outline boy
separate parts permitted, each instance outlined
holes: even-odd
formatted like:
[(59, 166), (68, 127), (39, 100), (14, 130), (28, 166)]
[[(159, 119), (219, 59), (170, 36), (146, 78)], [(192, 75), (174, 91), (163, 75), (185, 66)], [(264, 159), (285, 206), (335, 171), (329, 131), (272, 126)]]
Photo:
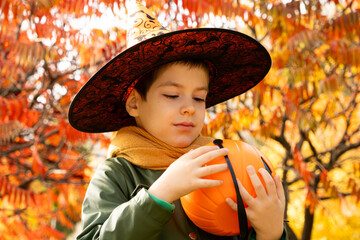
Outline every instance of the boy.
[[(84, 229), (77, 239), (236, 239), (236, 237), (224, 237), (211, 235), (196, 227), (186, 216), (178, 199), (196, 189), (222, 185), (220, 180), (202, 179), (207, 175), (227, 170), (226, 164), (203, 166), (214, 158), (226, 155), (229, 150), (206, 146), (212, 139), (200, 136), (206, 108), (237, 95), (258, 83), (268, 71), (270, 63), (265, 50), (244, 35), (216, 29), (170, 33), (166, 32), (144, 7), (135, 2), (135, 12), (129, 15), (135, 19), (137, 29), (143, 22), (144, 31), (134, 29), (129, 32), (128, 39), (149, 39), (130, 47), (107, 64), (83, 87), (74, 100), (69, 111), (69, 120), (74, 127), (80, 130), (90, 132), (110, 131), (120, 129), (112, 140), (109, 150), (111, 157), (99, 166), (89, 186), (83, 205), (83, 215)], [(267, 193), (263, 187), (253, 168), (249, 166), (248, 171), (258, 198), (251, 197), (239, 183), (242, 197), (248, 205), (247, 212), (248, 219), (254, 230), (250, 236), (259, 239), (279, 239), (286, 236), (283, 230), (284, 192), (278, 175), (273, 180), (264, 168), (259, 171), (266, 183)], [(231, 46), (240, 40), (252, 47), (252, 50)], [(233, 200), (227, 199), (228, 205), (236, 211), (236, 205)], [(238, 66), (233, 61), (239, 57), (241, 51), (241, 60)], [(245, 81), (232, 82), (241, 75)], [(230, 58), (230, 62), (222, 60), (226, 56)], [(246, 64), (247, 70), (239, 66)], [(252, 67), (257, 73), (250, 73)]]

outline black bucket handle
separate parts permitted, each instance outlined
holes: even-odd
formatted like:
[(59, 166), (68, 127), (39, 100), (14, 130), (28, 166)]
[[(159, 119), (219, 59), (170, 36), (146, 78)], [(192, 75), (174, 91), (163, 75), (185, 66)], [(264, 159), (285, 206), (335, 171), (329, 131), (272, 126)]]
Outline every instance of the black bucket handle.
[[(244, 204), (240, 193), (239, 188), (235, 174), (232, 165), (228, 156), (227, 154), (225, 157), (229, 170), (231, 174), (236, 193), (237, 201), (237, 209), (239, 225), (240, 233), (240, 238), (241, 240), (245, 240), (247, 238), (248, 232), (248, 226), (247, 217)], [(224, 140), (218, 139), (216, 139), (212, 142), (216, 145), (220, 147), (218, 148), (224, 148), (222, 144)]]

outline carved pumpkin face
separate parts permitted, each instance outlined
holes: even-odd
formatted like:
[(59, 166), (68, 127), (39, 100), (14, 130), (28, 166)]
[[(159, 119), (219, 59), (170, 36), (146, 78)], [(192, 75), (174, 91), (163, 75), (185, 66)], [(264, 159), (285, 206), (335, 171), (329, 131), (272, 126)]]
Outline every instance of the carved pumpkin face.
[[(216, 187), (199, 189), (181, 198), (180, 199), (185, 212), (193, 223), (205, 231), (215, 235), (228, 236), (238, 235), (240, 232), (237, 212), (231, 209), (225, 201), (226, 198), (230, 198), (237, 202), (235, 189), (230, 170), (210, 175), (205, 178), (212, 179), (219, 179), (223, 180), (223, 185)], [(259, 150), (245, 142), (233, 140), (223, 140), (223, 146), (229, 149), (229, 158), (236, 177), (240, 180), (242, 184), (253, 197), (256, 197), (256, 194), (246, 170), (247, 165), (252, 165), (257, 170), (261, 168), (267, 169), (273, 176), (275, 175), (273, 166)], [(222, 163), (226, 163), (225, 157), (220, 157), (209, 162), (208, 165)], [(266, 186), (259, 172), (258, 175), (264, 186)], [(215, 145), (213, 142), (207, 145)], [(243, 204), (247, 207), (245, 203)]]

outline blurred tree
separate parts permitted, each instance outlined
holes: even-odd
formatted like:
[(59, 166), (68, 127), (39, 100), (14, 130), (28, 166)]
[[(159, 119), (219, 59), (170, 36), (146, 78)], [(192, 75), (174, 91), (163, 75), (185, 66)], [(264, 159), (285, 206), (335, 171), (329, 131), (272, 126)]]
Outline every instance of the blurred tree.
[[(289, 206), (285, 214), (291, 220), (289, 232), (299, 234), (298, 229), (302, 228), (301, 239), (310, 239), (315, 220), (320, 221), (319, 217), (315, 218), (314, 212), (331, 212), (333, 207), (328, 199), (337, 199), (342, 215), (350, 219), (360, 199), (359, 124), (359, 110), (360, 24), (359, 1), (342, 0), (306, 1), (172, 0), (147, 0), (145, 4), (156, 13), (163, 25), (172, 30), (195, 27), (213, 26), (234, 29), (248, 34), (264, 44), (271, 54), (273, 61), (272, 69), (264, 81), (251, 91), (209, 110), (204, 134), (227, 138), (241, 138), (259, 147), (274, 161), (282, 174)], [(0, 239), (63, 239), (66, 233), (80, 217), (81, 204), (87, 184), (92, 174), (91, 162), (94, 144), (100, 142), (105, 147), (108, 141), (104, 134), (91, 135), (79, 132), (70, 127), (67, 120), (67, 109), (72, 98), (89, 77), (107, 61), (125, 48), (126, 13), (123, 0), (69, 0), (63, 1), (37, 0), (0, 0), (0, 151)], [(291, 211), (299, 197), (304, 210), (302, 223), (299, 227), (299, 212)], [(356, 220), (347, 222), (356, 225)]]
[(100, 10), (94, 7), (84, 8), (88, 1), (11, 1), (1, 0), (0, 5), (1, 16), (0, 41), (0, 189), (0, 239), (63, 239), (68, 230), (72, 229), (74, 223), (80, 220), (81, 206), (86, 187), (92, 174), (92, 169), (89, 164), (94, 154), (90, 154), (95, 143), (106, 144), (107, 140), (104, 135), (91, 135), (76, 131), (67, 122), (67, 111), (71, 98), (88, 78), (91, 66), (97, 67), (105, 61), (103, 51), (120, 51), (123, 34), (118, 34), (114, 41), (109, 41), (107, 33), (94, 29), (88, 34), (74, 28), (72, 22), (81, 17), (86, 18), (95, 15), (101, 15)]
[[(220, 137), (231, 138), (239, 137), (251, 142), (266, 144), (272, 148), (269, 154), (277, 155), (281, 160), (279, 165), (283, 171), (283, 181), (287, 196), (287, 203), (294, 201), (292, 193), (300, 191), (305, 192), (304, 211), (304, 219), (302, 228), (301, 239), (310, 239), (314, 223), (314, 212), (318, 207), (330, 211), (322, 201), (338, 198), (344, 218), (354, 214), (360, 197), (360, 175), (359, 148), (360, 144), (359, 105), (360, 96), (359, 79), (360, 62), (358, 56), (360, 49), (360, 7), (358, 1), (290, 1), (286, 3), (278, 1), (254, 1), (245, 5), (238, 4), (239, 22), (246, 26), (240, 30), (245, 31), (266, 45), (271, 52), (273, 63), (272, 69), (263, 82), (257, 86), (255, 90), (247, 93), (224, 104), (216, 106), (204, 131), (210, 135), (219, 134)], [(293, 221), (298, 221), (298, 216), (289, 216), (286, 210), (286, 217)], [(340, 178), (335, 175), (341, 170), (346, 173)]]

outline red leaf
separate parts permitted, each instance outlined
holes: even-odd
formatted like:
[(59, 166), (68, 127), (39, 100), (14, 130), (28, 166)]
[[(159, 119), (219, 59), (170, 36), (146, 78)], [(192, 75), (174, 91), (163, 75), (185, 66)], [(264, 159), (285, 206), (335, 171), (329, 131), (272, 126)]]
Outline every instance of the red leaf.
[(37, 202), (35, 198), (35, 194), (33, 192), (29, 191), (28, 190), (28, 195), (32, 201), (35, 206)]
[(9, 195), (9, 201), (14, 204), (15, 204), (18, 196), (19, 191), (20, 190), (16, 187), (13, 188), (13, 193), (11, 199), (10, 197)]
[(294, 169), (298, 171), (303, 179), (306, 185), (312, 184), (314, 180), (314, 176), (311, 172), (307, 170), (307, 165), (305, 161), (304, 161), (300, 151), (297, 146), (295, 146), (293, 156), (294, 154), (293, 161)]
[(20, 204), (22, 204), (22, 202), (24, 199), (23, 200), (25, 193), (25, 191), (23, 189), (19, 189), (19, 193), (18, 202)]
[(10, 198), (13, 191), (13, 185), (9, 184), (8, 183), (7, 190), (8, 199), (10, 202)]
[(8, 179), (4, 178), (4, 181), (2, 195), (5, 196), (7, 194), (8, 190), (8, 186), (9, 184)]
[(0, 196), (2, 192), (2, 188), (4, 183), (4, 178), (2, 175), (0, 178)]

